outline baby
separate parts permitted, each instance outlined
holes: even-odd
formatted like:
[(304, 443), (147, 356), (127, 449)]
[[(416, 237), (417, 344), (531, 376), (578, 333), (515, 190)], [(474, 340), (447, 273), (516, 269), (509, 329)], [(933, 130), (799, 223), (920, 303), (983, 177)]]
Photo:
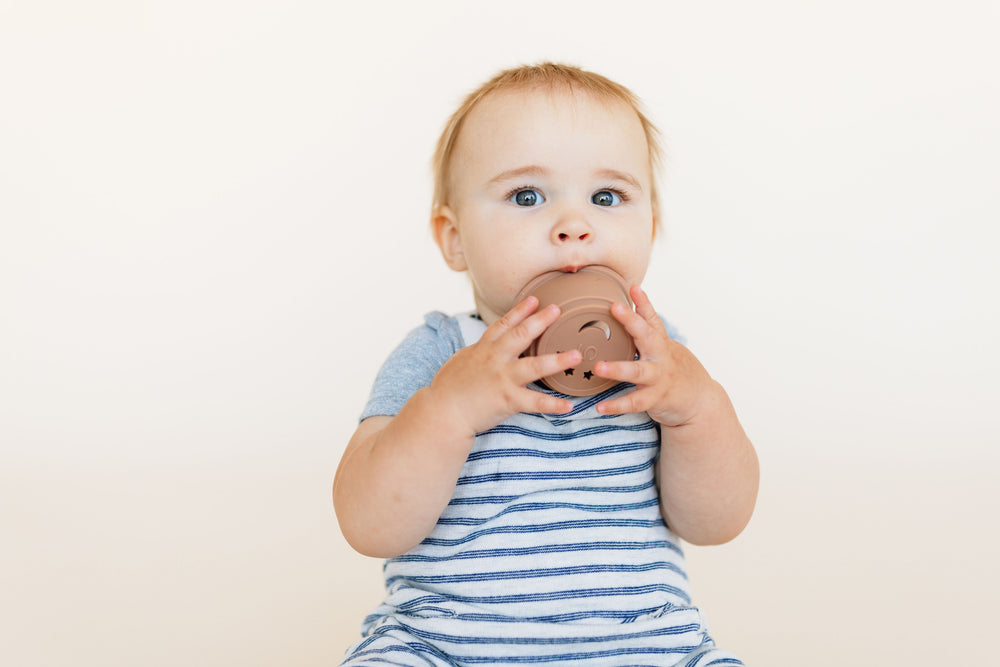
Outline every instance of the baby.
[[(432, 232), (448, 267), (469, 274), (476, 312), (452, 317), (434, 312), (388, 357), (340, 464), (332, 493), (344, 538), (360, 553), (385, 559), (387, 598), (364, 623), (362, 640), (349, 649), (343, 665), (487, 665), (531, 662), (573, 665), (715, 665), (744, 663), (714, 646), (700, 610), (692, 604), (680, 540), (702, 545), (724, 543), (739, 534), (750, 519), (757, 495), (759, 462), (724, 390), (668, 328), (640, 286), (649, 264), (658, 215), (655, 181), (659, 150), (655, 131), (629, 90), (598, 74), (549, 63), (503, 71), (467, 98), (446, 126), (436, 152)], [(610, 313), (635, 340), (637, 360), (596, 362), (592, 371), (613, 386), (594, 396), (572, 397), (553, 391), (537, 380), (581, 364), (578, 350), (522, 357), (531, 343), (559, 318), (559, 306), (540, 307), (534, 295), (516, 302), (520, 290), (539, 275), (554, 271), (574, 272), (593, 264), (611, 268), (627, 280), (635, 310), (617, 302)]]

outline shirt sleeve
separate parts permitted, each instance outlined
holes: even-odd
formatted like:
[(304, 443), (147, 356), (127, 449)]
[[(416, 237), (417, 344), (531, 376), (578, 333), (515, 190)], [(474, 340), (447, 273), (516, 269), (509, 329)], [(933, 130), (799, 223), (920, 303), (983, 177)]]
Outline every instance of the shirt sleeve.
[(683, 345), (687, 345), (687, 338), (681, 334), (679, 330), (661, 315), (658, 315), (665, 326), (668, 335), (670, 339), (678, 342)]
[(425, 323), (410, 332), (385, 361), (377, 375), (370, 395), (361, 415), (361, 420), (378, 415), (395, 416), (415, 392), (429, 384), (438, 370), (462, 345), (462, 338), (455, 320), (435, 311), (425, 316)]

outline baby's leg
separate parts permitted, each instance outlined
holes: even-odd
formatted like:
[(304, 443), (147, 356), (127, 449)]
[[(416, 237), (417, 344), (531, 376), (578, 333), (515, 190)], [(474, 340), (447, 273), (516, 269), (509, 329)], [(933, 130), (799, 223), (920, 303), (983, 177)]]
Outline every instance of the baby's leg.
[(405, 629), (398, 625), (384, 625), (374, 630), (370, 636), (360, 641), (348, 650), (341, 667), (359, 667), (371, 665), (391, 665), (399, 667), (456, 667), (455, 663), (439, 650), (408, 633)]

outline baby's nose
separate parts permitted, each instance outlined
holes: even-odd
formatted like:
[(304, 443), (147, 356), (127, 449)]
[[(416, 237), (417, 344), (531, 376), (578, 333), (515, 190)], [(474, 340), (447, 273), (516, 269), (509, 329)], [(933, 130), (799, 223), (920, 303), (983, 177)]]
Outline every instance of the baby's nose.
[(589, 232), (573, 233), (560, 232), (558, 235), (558, 240), (563, 242), (575, 239), (582, 241), (587, 239), (590, 235)]
[(581, 216), (569, 216), (562, 219), (553, 227), (552, 234), (552, 240), (554, 243), (561, 244), (572, 242), (585, 242), (591, 240), (593, 233), (591, 226)]

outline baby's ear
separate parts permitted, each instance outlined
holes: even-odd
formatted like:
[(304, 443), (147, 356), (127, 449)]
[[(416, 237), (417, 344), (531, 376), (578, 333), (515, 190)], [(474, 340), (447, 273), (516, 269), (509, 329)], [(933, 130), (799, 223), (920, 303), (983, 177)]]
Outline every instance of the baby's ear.
[(444, 204), (433, 209), (431, 224), (435, 240), (447, 265), (454, 271), (465, 271), (467, 266), (464, 255), (457, 217), (452, 209)]
[(658, 201), (654, 199), (651, 204), (652, 222), (652, 229), (651, 242), (655, 242), (657, 238), (657, 233), (661, 224)]

